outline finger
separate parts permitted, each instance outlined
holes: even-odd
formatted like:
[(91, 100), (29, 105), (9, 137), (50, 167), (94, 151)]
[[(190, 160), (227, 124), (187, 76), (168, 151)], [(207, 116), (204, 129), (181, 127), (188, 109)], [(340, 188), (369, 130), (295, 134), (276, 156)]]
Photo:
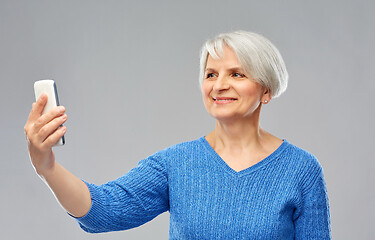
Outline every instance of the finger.
[(24, 127), (24, 130), (26, 134), (27, 134), (29, 127), (32, 117), (32, 112), (34, 108), (36, 103), (35, 102), (32, 104), (32, 108), (29, 114), (28, 118)]
[(55, 132), (67, 119), (67, 115), (65, 114), (62, 115), (62, 116), (54, 118), (53, 120), (49, 122), (40, 129), (37, 135), (38, 141), (40, 142), (44, 142), (47, 137)]
[(42, 114), (44, 108), (47, 102), (48, 97), (47, 96), (46, 94), (42, 94), (37, 100), (37, 101), (32, 104), (32, 108), (29, 114), (28, 118), (24, 127), (24, 129), (26, 136), (29, 134), (32, 129), (33, 124)]
[(46, 94), (42, 94), (37, 100), (35, 103), (33, 103), (31, 111), (29, 115), (29, 119), (30, 121), (34, 121), (39, 118), (42, 114), (45, 106), (47, 102), (48, 98)]
[(65, 111), (65, 109), (63, 106), (59, 106), (52, 109), (48, 112), (39, 117), (35, 122), (33, 127), (35, 132), (39, 132), (41, 128), (45, 126), (48, 123), (56, 118), (57, 118), (63, 115)]
[(43, 143), (44, 147), (49, 147), (47, 148), (54, 146), (59, 140), (66, 132), (66, 130), (67, 130), (65, 126), (62, 126), (60, 127), (45, 139)]

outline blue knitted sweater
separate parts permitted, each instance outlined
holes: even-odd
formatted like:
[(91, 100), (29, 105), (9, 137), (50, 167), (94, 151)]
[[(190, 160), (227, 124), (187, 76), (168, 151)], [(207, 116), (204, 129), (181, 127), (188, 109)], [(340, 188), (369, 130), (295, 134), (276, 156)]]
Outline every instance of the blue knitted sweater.
[(175, 145), (154, 154), (140, 161), (137, 167), (118, 179), (99, 186), (86, 182), (91, 193), (92, 207), (85, 216), (76, 219), (84, 230), (91, 233), (124, 230), (140, 226), (166, 211), (170, 211), (169, 239), (317, 239), (331, 239), (329, 204), (322, 167), (312, 154), (284, 140), (278, 149), (257, 164), (238, 172), (229, 167), (203, 137), (202, 137), (196, 140)]

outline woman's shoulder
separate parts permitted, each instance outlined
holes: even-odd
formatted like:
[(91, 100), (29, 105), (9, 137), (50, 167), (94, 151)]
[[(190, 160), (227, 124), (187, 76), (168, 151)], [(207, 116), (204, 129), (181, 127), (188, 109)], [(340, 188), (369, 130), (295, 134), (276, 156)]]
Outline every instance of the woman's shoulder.
[(287, 147), (284, 152), (283, 157), (285, 165), (288, 164), (290, 171), (294, 173), (305, 187), (308, 189), (316, 180), (319, 176), (323, 176), (323, 169), (321, 164), (316, 156), (309, 151), (301, 147), (295, 145), (287, 141)]
[(199, 137), (201, 138), (196, 138), (198, 139), (184, 141), (170, 146), (164, 149), (159, 151), (158, 153), (163, 154), (171, 155), (176, 154), (190, 154), (191, 152), (195, 152), (200, 148), (202, 147), (202, 141), (204, 137)]
[(294, 164), (312, 167), (321, 168), (321, 165), (318, 159), (314, 154), (307, 150), (292, 143), (285, 140), (286, 141), (288, 146), (287, 145), (286, 151), (284, 155), (288, 157), (289, 161), (293, 161)]
[(163, 149), (156, 152), (152, 154), (139, 162), (144, 162), (156, 164), (161, 166), (166, 169), (170, 169), (195, 160), (200, 158), (203, 152), (202, 143), (202, 137), (197, 139), (193, 140), (186, 141), (175, 144)]

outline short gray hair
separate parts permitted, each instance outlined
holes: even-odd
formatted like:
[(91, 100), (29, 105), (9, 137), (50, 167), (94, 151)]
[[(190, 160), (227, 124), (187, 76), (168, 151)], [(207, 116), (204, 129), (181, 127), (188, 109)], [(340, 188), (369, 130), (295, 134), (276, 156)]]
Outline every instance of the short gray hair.
[(200, 85), (201, 87), (205, 77), (205, 71), (208, 55), (216, 59), (223, 57), (223, 47), (226, 45), (234, 51), (237, 57), (239, 62), (246, 73), (251, 75), (254, 80), (271, 91), (271, 97), (275, 98), (279, 96), (286, 90), (288, 81), (288, 73), (284, 62), (277, 48), (266, 38), (259, 34), (243, 31), (236, 31), (234, 32), (221, 34), (214, 38), (206, 41), (202, 47), (200, 59)]

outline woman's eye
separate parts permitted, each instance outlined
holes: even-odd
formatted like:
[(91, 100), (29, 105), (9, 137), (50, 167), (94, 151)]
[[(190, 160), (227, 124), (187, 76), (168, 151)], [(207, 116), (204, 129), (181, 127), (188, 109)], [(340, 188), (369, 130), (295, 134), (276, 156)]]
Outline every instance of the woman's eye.
[(206, 78), (210, 78), (215, 77), (215, 74), (213, 73), (208, 73), (207, 75), (206, 73)]
[(233, 77), (240, 78), (246, 77), (245, 76), (245, 75), (240, 73), (233, 73)]

